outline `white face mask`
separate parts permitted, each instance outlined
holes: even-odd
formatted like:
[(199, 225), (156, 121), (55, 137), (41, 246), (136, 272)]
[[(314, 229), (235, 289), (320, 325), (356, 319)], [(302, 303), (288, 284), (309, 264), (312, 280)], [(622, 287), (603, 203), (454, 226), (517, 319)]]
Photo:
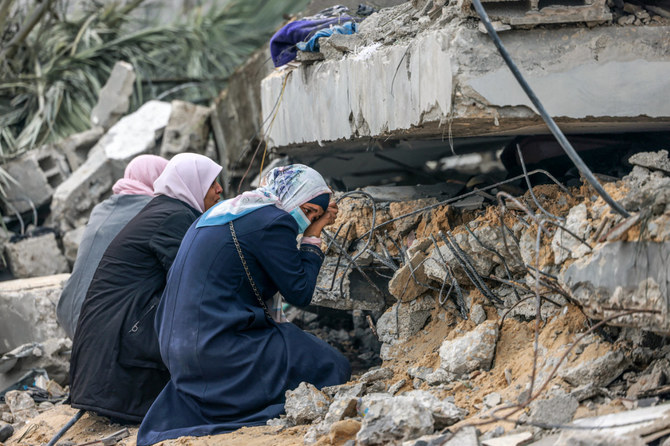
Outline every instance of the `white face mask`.
[(300, 207), (297, 207), (289, 213), (294, 218), (297, 223), (299, 227), (299, 233), (303, 233), (311, 223), (311, 222), (306, 216)]

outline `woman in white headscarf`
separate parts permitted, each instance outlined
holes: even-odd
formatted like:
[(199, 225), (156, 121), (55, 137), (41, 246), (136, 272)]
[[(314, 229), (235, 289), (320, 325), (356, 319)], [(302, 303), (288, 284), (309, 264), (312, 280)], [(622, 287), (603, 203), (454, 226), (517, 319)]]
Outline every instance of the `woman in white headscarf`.
[[(319, 236), (324, 226), (333, 222), (338, 208), (330, 202), (330, 191), (322, 177), (311, 168), (298, 164), (274, 169), (265, 176), (259, 188), (218, 204), (203, 215), (187, 232), (168, 277), (167, 285), (156, 315), (156, 326), (162, 358), (171, 375), (170, 380), (148, 412), (139, 430), (137, 444), (143, 446), (182, 436), (202, 436), (231, 431), (244, 426), (262, 425), (284, 412), (285, 392), (305, 381), (319, 387), (345, 383), (350, 378), (350, 367), (343, 355), (321, 340), (289, 323), (277, 323), (269, 314), (266, 303), (278, 290), (292, 305), (303, 306), (310, 304), (323, 258)], [(299, 248), (296, 242), (298, 234), (304, 234)]]
[(151, 404), (169, 378), (169, 374), (161, 360), (154, 328), (154, 315), (165, 284), (167, 273), (176, 255), (183, 237), (191, 224), (205, 211), (216, 203), (222, 190), (216, 179), (222, 167), (205, 156), (184, 153), (173, 157), (153, 185), (155, 197), (123, 228), (110, 244), (99, 263), (85, 298), (74, 337), (70, 371), (71, 403), (73, 407), (88, 410), (126, 422), (140, 422)]

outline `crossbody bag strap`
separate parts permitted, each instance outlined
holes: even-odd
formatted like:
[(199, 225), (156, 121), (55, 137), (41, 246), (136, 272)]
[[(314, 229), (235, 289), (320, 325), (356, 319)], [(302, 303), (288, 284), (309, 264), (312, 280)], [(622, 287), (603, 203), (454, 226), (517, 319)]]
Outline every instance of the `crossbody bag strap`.
[(267, 307), (258, 290), (254, 281), (253, 280), (244, 257), (238, 240), (236, 234), (232, 220), (229, 224), (231, 234), (238, 253), (243, 266), (254, 293), (256, 296), (259, 303), (263, 309), (266, 316), (270, 319), (272, 318)]

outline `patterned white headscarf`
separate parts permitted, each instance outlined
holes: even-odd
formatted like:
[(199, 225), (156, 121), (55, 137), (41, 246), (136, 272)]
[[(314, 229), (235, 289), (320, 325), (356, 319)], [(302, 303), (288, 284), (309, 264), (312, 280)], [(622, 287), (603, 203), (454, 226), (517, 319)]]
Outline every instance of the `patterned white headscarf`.
[(274, 168), (263, 177), (260, 187), (254, 190), (245, 192), (234, 198), (226, 200), (212, 207), (199, 220), (197, 227), (223, 225), (264, 206), (273, 205), (289, 213), (299, 206), (322, 194), (331, 192), (322, 176), (312, 168), (301, 164), (290, 165)]

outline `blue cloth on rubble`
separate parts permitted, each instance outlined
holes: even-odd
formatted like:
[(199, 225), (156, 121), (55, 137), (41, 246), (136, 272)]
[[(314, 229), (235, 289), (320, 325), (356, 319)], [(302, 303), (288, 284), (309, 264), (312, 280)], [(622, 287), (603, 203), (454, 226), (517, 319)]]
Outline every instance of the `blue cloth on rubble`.
[[(348, 15), (340, 15), (336, 17), (329, 17), (313, 18), (294, 21), (286, 25), (276, 32), (270, 41), (270, 49), (273, 62), (276, 67), (281, 66), (296, 58), (297, 52), (296, 44), (308, 40), (320, 31), (328, 29), (333, 25), (340, 26), (349, 23), (355, 23), (353, 18)], [(350, 32), (344, 34), (352, 34)]]
[(340, 25), (330, 26), (329, 28), (325, 28), (318, 31), (306, 42), (300, 42), (296, 45), (298, 49), (302, 51), (317, 52), (320, 50), (318, 39), (323, 37), (327, 37), (336, 34), (353, 34), (358, 31), (356, 22), (351, 21)]

